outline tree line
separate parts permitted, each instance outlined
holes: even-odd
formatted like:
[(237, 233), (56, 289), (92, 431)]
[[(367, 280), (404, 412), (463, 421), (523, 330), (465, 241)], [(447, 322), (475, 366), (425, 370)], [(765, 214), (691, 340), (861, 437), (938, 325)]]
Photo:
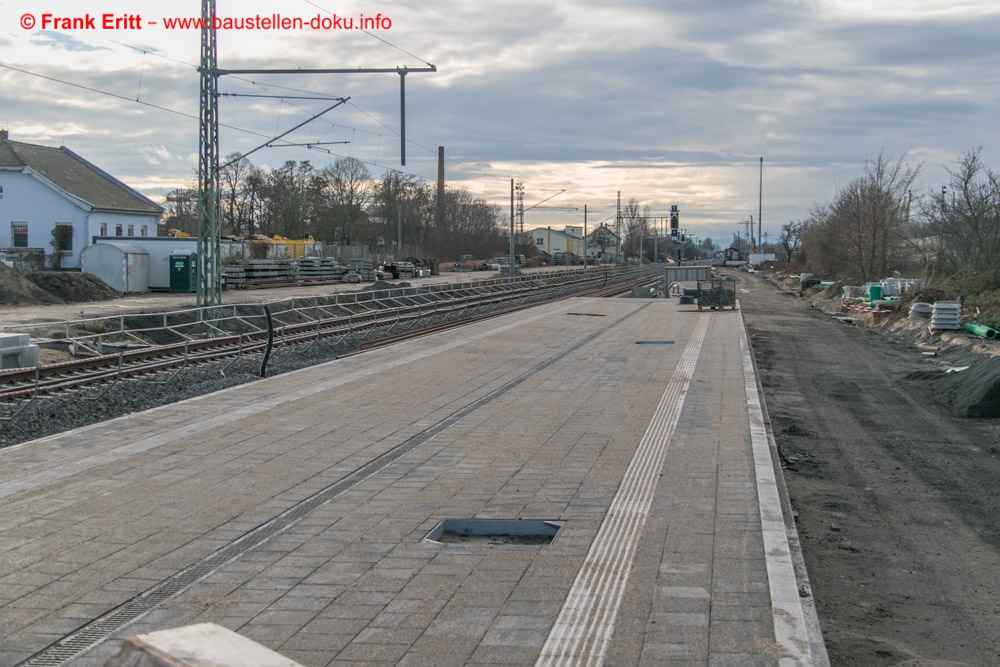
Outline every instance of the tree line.
[[(220, 172), (221, 233), (241, 237), (260, 234), (299, 239), (309, 236), (330, 245), (364, 245), (374, 254), (450, 258), (469, 253), (482, 258), (504, 253), (507, 247), (506, 218), (500, 208), (461, 190), (445, 189), (443, 200), (443, 220), (439, 222), (437, 187), (411, 175), (388, 170), (379, 180), (374, 180), (365, 164), (354, 158), (339, 158), (332, 164), (317, 170), (309, 161), (286, 161), (279, 167), (269, 170), (253, 165), (249, 159), (228, 155)], [(197, 230), (197, 193), (194, 187), (174, 191), (167, 195), (164, 227), (194, 234)]]
[(963, 154), (948, 171), (950, 178), (938, 191), (921, 193), (913, 189), (922, 166), (910, 164), (905, 154), (894, 158), (881, 153), (867, 161), (862, 174), (838, 189), (831, 201), (815, 205), (805, 219), (791, 221), (783, 225), (779, 240), (788, 261), (796, 258), (798, 266), (823, 276), (855, 282), (875, 281), (897, 274), (934, 280), (946, 279), (977, 290), (1000, 289), (1000, 175), (983, 162), (981, 148)]

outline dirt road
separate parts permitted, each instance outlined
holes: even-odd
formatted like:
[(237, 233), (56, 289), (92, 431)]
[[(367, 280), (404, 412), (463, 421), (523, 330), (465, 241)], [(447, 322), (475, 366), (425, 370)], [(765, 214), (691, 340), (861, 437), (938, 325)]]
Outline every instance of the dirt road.
[(833, 665), (1000, 665), (1000, 451), (997, 420), (964, 420), (951, 417), (944, 407), (903, 378), (911, 371), (930, 368), (935, 362), (872, 331), (840, 323), (796, 296), (785, 296), (762, 278), (735, 273), (746, 320), (801, 537), (806, 561), (831, 660)]

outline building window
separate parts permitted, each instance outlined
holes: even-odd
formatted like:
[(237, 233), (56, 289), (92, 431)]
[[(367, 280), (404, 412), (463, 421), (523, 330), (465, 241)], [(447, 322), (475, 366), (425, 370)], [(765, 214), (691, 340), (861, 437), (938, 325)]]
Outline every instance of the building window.
[(3, 188), (4, 187), (0, 186), (0, 199), (4, 198), (3, 197)]
[(13, 248), (28, 248), (28, 224), (25, 222), (11, 222), (11, 243)]
[(130, 223), (127, 227), (127, 236), (131, 237), (134, 236), (134, 225)]
[(536, 246), (544, 246), (544, 238), (539, 237), (541, 238), (536, 238)]
[(115, 236), (120, 238), (123, 234), (123, 228), (121, 224), (116, 224), (115, 232)]
[(145, 237), (147, 236), (147, 225), (142, 225), (140, 229), (140, 236)]
[(55, 250), (61, 252), (72, 252), (73, 246), (73, 226), (69, 223), (56, 223), (53, 233), (53, 238), (56, 244)]
[(100, 230), (99, 235), (102, 236), (107, 236), (108, 230), (108, 228), (107, 223), (101, 223), (100, 226)]

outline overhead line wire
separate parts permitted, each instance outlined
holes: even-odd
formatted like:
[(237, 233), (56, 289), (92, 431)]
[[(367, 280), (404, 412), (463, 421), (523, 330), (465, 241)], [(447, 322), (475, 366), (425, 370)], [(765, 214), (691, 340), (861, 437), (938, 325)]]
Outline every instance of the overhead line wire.
[[(0, 67), (46, 80), (148, 107), (194, 120), (200, 120), (199, 116), (135, 98), (130, 97), (27, 70), (0, 62)], [(198, 70), (197, 65), (166, 55), (154, 49), (139, 47), (104, 37), (105, 40), (140, 53), (151, 55)], [(380, 164), (377, 160), (371, 161), (351, 157), (364, 164), (395, 173), (405, 174), (426, 182), (435, 182), (436, 178), (398, 169), (392, 166)], [(235, 75), (230, 77), (264, 89), (268, 87), (319, 95), (322, 93), (272, 84), (265, 84)], [(370, 112), (349, 101), (348, 104), (367, 116), (394, 135), (399, 136), (397, 131), (380, 120)], [(220, 122), (220, 127), (255, 136), (267, 138), (267, 134)], [(361, 31), (426, 64), (425, 60), (367, 31)], [(474, 166), (446, 156), (447, 161), (467, 168), (488, 178), (490, 174), (479, 170)], [(408, 138), (407, 142), (434, 155), (436, 151)], [(382, 137), (380, 133), (340, 124), (341, 127)], [(349, 158), (325, 149), (327, 154), (337, 157)], [(328, 123), (332, 128), (339, 125), (323, 119), (314, 119)], [(290, 102), (290, 105), (306, 113), (310, 112)], [(303, 0), (325, 11), (329, 11), (307, 0)], [(274, 95), (275, 99), (283, 100), (288, 99)]]
[[(53, 82), (69, 86), (132, 103), (138, 104), (177, 115), (194, 120), (199, 120), (199, 116), (160, 105), (111, 92), (37, 73), (0, 62), (0, 67)], [(265, 138), (270, 135), (224, 123), (220, 123), (221, 127)]]
[[(235, 75), (230, 77), (264, 89), (273, 88), (314, 95), (323, 95), (314, 91), (278, 85), (269, 83), (265, 84)], [(157, 52), (105, 38), (111, 42), (135, 50), (144, 54), (149, 53), (165, 59), (197, 69), (197, 65), (173, 58)], [(347, 104), (367, 116), (383, 127), (394, 136), (400, 136), (398, 131), (352, 101)], [(360, 31), (411, 57), (429, 66), (429, 62), (375, 34), (366, 30)], [(467, 168), (488, 178), (490, 174), (481, 170), (475, 166), (450, 157), (446, 155), (445, 161)], [(324, 119), (317, 119), (327, 123), (332, 127), (340, 127), (375, 135), (379, 133), (346, 125), (334, 123)], [(430, 155), (436, 155), (436, 151), (411, 139), (407, 139), (407, 143), (423, 149)], [(309, 0), (303, 1), (329, 14), (334, 15), (329, 10)], [(380, 166), (373, 162), (373, 166)], [(299, 109), (307, 113), (304, 109)]]

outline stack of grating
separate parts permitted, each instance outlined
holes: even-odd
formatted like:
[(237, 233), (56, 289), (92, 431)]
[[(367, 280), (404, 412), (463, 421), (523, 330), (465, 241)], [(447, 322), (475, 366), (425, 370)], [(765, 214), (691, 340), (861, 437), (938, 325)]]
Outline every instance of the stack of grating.
[(394, 278), (405, 279), (410, 279), (414, 277), (414, 263), (407, 261), (395, 262)]
[(961, 318), (962, 307), (960, 302), (935, 302), (933, 306), (931, 321), (931, 328), (938, 330), (957, 330), (962, 329)]
[(243, 288), (246, 281), (246, 273), (245, 268), (241, 265), (229, 265), (222, 267), (222, 271), (226, 276), (226, 284), (228, 288), (233, 289)]
[(303, 279), (329, 279), (338, 277), (346, 271), (346, 268), (337, 265), (335, 259), (330, 257), (300, 257), (296, 261), (299, 277)]
[(362, 281), (374, 281), (375, 279), (373, 261), (370, 259), (350, 259), (350, 269), (356, 271), (360, 276)]
[(264, 282), (281, 281), (294, 281), (298, 276), (296, 265), (290, 260), (249, 260), (245, 263), (246, 277), (248, 281)]

